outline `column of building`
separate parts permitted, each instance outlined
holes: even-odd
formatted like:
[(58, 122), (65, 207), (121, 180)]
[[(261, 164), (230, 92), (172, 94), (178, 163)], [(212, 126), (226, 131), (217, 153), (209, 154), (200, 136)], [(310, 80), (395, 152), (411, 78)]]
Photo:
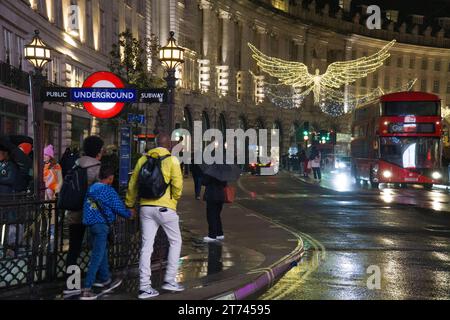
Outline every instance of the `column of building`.
[(215, 87), (214, 74), (215, 73), (212, 67), (212, 63), (216, 61), (215, 56), (213, 50), (214, 49), (213, 42), (215, 38), (213, 28), (213, 6), (211, 2), (206, 0), (200, 0), (200, 8), (202, 11), (203, 18), (202, 33), (202, 46), (201, 59), (199, 59), (199, 71), (200, 69), (199, 77), (200, 87), (201, 91), (205, 93), (210, 91)]

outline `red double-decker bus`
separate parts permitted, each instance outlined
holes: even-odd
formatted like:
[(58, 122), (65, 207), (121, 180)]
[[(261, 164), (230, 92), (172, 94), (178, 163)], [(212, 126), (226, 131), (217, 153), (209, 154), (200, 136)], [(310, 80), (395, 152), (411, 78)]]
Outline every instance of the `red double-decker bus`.
[(441, 136), (442, 132), (442, 125), (440, 99), (437, 95), (421, 92), (399, 92), (382, 96), (378, 100), (356, 108), (353, 114), (351, 151), (352, 161), (352, 173), (357, 182), (366, 181), (376, 188), (379, 183), (394, 183), (403, 186), (410, 184), (423, 184), (427, 189), (431, 189), (433, 184), (439, 184), (446, 180), (441, 164), (442, 150)]

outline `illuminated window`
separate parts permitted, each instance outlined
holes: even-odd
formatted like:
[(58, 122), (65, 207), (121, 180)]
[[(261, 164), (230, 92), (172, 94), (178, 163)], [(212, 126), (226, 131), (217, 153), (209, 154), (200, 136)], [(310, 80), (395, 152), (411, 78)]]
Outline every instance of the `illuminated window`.
[(286, 0), (272, 0), (272, 5), (277, 9), (287, 12), (288, 10), (288, 1)]

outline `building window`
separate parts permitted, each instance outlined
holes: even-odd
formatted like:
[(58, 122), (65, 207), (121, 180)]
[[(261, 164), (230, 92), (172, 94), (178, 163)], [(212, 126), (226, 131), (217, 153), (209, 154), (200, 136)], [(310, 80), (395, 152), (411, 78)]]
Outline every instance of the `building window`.
[(352, 50), (352, 60), (355, 60), (357, 57), (357, 51), (356, 50)]
[(390, 77), (387, 75), (386, 74), (384, 81), (384, 87), (385, 89), (389, 89), (390, 87)]
[(372, 88), (377, 88), (378, 86), (378, 75), (376, 74), (374, 74), (372, 80)]
[(118, 44), (119, 40), (119, 24), (118, 19), (114, 19), (113, 22), (112, 42), (112, 44)]
[(450, 81), (448, 82), (447, 83), (447, 94), (450, 94)]
[(396, 80), (396, 89), (399, 89), (401, 86), (401, 78), (397, 77)]
[(100, 38), (101, 44), (100, 51), (104, 53), (106, 53), (108, 48), (107, 47), (107, 42), (106, 37), (107, 39), (106, 22), (106, 15), (104, 10), (100, 9)]
[(397, 62), (397, 67), (402, 68), (403, 66), (403, 57), (398, 57)]
[(433, 85), (433, 92), (435, 93), (439, 93), (440, 89), (440, 85), (439, 80), (434, 80)]
[(409, 65), (410, 69), (414, 69), (415, 67), (415, 59), (414, 57), (410, 57), (410, 63)]
[(145, 13), (145, 0), (138, 0), (137, 8), (137, 12), (142, 15), (146, 14)]
[(16, 52), (14, 56), (15, 59), (14, 64), (17, 67), (21, 67), (22, 65), (23, 56), (24, 48), (24, 39), (21, 37), (16, 35)]
[(422, 61), (422, 69), (425, 70), (428, 68), (428, 62), (427, 58), (423, 58)]
[(4, 28), (3, 30), (4, 48), (4, 53), (2, 57), (5, 61), (5, 62), (9, 62), (11, 63), (12, 50), (13, 34), (8, 29)]
[(421, 91), (426, 92), (427, 90), (427, 81), (426, 79), (422, 79), (421, 82)]
[(435, 61), (435, 63), (434, 70), (436, 71), (440, 71), (441, 69), (441, 62), (442, 61), (439, 60)]

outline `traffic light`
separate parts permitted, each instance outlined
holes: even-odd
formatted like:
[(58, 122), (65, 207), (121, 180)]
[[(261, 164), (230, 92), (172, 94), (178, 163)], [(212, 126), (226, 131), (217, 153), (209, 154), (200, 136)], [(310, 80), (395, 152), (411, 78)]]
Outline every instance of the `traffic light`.
[(303, 133), (304, 139), (305, 141), (309, 140), (309, 122), (304, 122), (303, 127)]

